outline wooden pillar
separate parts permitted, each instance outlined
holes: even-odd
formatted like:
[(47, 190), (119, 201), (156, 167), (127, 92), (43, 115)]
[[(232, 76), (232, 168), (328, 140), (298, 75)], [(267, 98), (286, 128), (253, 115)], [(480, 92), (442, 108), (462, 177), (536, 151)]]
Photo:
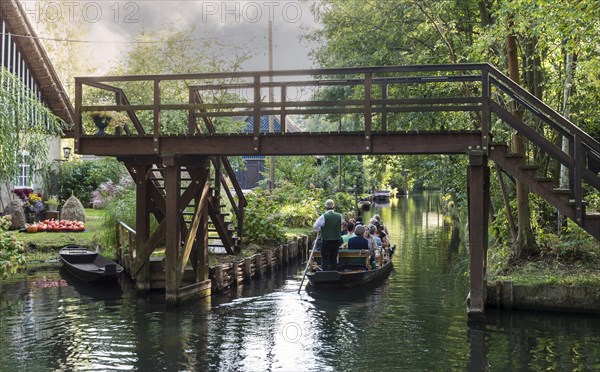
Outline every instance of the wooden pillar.
[(205, 206), (202, 213), (202, 217), (196, 238), (196, 282), (204, 281), (209, 279), (208, 252), (208, 246), (209, 242), (208, 235), (209, 224), (208, 213), (208, 206)]
[(467, 366), (467, 371), (483, 371), (487, 369), (488, 364), (486, 355), (487, 353), (485, 319), (483, 316), (471, 316), (467, 323), (467, 332), (470, 349), (470, 357)]
[(180, 188), (180, 168), (171, 162), (166, 164), (165, 175), (166, 207), (165, 220), (166, 218), (166, 241), (165, 264), (165, 298), (167, 302), (175, 303), (178, 297), (177, 278), (177, 273), (179, 256), (179, 252), (181, 245), (181, 220), (179, 210)]
[[(150, 226), (149, 222), (150, 214), (150, 184), (151, 180), (147, 178), (147, 174), (151, 166), (147, 165), (133, 167), (135, 168), (136, 191), (136, 259), (142, 258), (145, 243), (149, 240), (150, 234)], [(135, 278), (136, 284), (136, 289), (141, 292), (150, 290), (151, 277), (149, 258), (143, 265)]]
[(470, 163), (468, 173), (469, 223), (470, 279), (470, 288), (469, 297), (467, 303), (467, 310), (469, 314), (483, 314), (485, 305), (486, 281), (486, 269), (488, 238), (489, 180), (489, 169), (487, 165), (487, 156), (481, 152), (474, 152), (469, 155)]

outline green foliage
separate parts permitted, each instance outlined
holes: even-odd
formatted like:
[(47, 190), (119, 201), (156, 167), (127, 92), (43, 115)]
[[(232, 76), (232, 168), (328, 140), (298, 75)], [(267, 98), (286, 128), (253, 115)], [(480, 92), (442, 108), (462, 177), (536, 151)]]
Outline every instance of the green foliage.
[(51, 138), (61, 134), (63, 123), (46, 107), (38, 100), (33, 92), (23, 84), (19, 78), (1, 67), (0, 72), (0, 123), (0, 182), (9, 183), (13, 181), (18, 169), (18, 165), (23, 162), (22, 153), (27, 153), (25, 159), (34, 173), (38, 173), (47, 160), (48, 142)]
[(288, 182), (283, 181), (278, 188), (268, 191), (256, 188), (251, 195), (247, 195), (248, 205), (245, 209), (244, 220), (244, 239), (246, 243), (254, 243), (260, 245), (285, 239), (284, 228), (298, 228), (311, 229), (315, 221), (323, 211), (323, 205), (326, 199), (332, 198), (336, 205), (335, 210), (345, 215), (354, 215), (355, 207), (354, 195), (343, 193), (332, 194), (322, 189), (311, 187), (307, 188), (300, 186), (296, 186)]
[(254, 193), (250, 194), (246, 197), (248, 204), (244, 211), (244, 243), (252, 243), (260, 245), (274, 245), (285, 241), (285, 237), (282, 218), (279, 212), (279, 206), (274, 201), (269, 192), (257, 189)]
[[(353, 215), (356, 208), (356, 203), (355, 196), (352, 194), (341, 192), (339, 192), (334, 195), (332, 199), (334, 200), (336, 210), (346, 216)], [(318, 210), (323, 209), (321, 204)]]
[(11, 224), (11, 220), (10, 216), (2, 216), (0, 219), (0, 276), (4, 276), (15, 271), (18, 268), (25, 264), (25, 244), (17, 239), (14, 234), (7, 232)]
[(117, 225), (118, 221), (122, 221), (129, 226), (135, 228), (136, 224), (136, 194), (135, 187), (129, 187), (120, 195), (108, 201), (105, 205), (103, 210), (104, 212), (102, 223), (104, 227), (103, 242), (108, 247), (117, 247), (117, 238), (115, 228)]
[(81, 201), (84, 206), (89, 205), (92, 196), (91, 193), (99, 187), (101, 183), (111, 181), (118, 184), (121, 177), (125, 172), (124, 166), (114, 158), (103, 158), (96, 161), (79, 161), (62, 163), (61, 168), (58, 173), (60, 185), (60, 199), (64, 201), (73, 194)]

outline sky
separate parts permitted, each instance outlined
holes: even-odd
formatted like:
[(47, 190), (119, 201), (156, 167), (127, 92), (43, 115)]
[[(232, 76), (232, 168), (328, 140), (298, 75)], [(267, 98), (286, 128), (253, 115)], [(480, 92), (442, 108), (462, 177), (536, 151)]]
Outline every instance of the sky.
[[(313, 68), (309, 53), (311, 48), (306, 41), (300, 40), (301, 34), (319, 27), (309, 8), (315, 2), (311, 0), (248, 1), (244, 0), (225, 1), (203, 0), (143, 0), (133, 1), (111, 0), (64, 0), (60, 1), (44, 0), (23, 0), (22, 3), (29, 18), (35, 26), (41, 24), (42, 19), (47, 22), (60, 22), (61, 27), (67, 27), (71, 24), (82, 24), (87, 34), (75, 40), (86, 45), (91, 58), (114, 62), (129, 47), (135, 35), (143, 31), (151, 32), (162, 27), (170, 27), (185, 29), (195, 24), (197, 32), (193, 39), (214, 39), (227, 43), (235, 43), (253, 50), (253, 57), (243, 65), (243, 70), (268, 70), (268, 20), (272, 20), (273, 30), (274, 70)], [(108, 71), (110, 63), (104, 63), (100, 70)], [(38, 28), (38, 36), (45, 37), (44, 30)]]

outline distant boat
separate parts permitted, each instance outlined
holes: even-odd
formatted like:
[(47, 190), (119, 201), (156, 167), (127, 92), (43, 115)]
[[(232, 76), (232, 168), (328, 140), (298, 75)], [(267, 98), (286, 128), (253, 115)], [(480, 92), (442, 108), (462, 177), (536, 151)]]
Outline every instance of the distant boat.
[(367, 200), (362, 200), (357, 203), (359, 209), (366, 211), (370, 210), (371, 204), (371, 202)]
[(373, 199), (378, 203), (384, 203), (389, 202), (390, 196), (391, 196), (391, 192), (388, 190), (377, 190), (379, 191), (375, 191), (373, 195)]
[(107, 283), (116, 282), (119, 276), (123, 271), (123, 267), (116, 263), (102, 256), (98, 253), (79, 246), (70, 245), (62, 248), (59, 252), (59, 257), (63, 264), (64, 268), (77, 278), (86, 282), (99, 283)]

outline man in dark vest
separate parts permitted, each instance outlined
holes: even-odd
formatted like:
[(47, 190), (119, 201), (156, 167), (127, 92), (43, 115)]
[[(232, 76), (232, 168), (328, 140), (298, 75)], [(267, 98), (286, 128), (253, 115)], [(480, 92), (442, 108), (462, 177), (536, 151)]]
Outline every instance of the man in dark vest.
[(328, 210), (317, 219), (314, 225), (314, 231), (321, 231), (322, 241), (321, 255), (322, 259), (321, 270), (335, 270), (337, 265), (337, 259), (341, 237), (341, 230), (342, 218), (341, 214), (334, 212), (334, 201), (330, 199), (325, 202), (325, 209)]

